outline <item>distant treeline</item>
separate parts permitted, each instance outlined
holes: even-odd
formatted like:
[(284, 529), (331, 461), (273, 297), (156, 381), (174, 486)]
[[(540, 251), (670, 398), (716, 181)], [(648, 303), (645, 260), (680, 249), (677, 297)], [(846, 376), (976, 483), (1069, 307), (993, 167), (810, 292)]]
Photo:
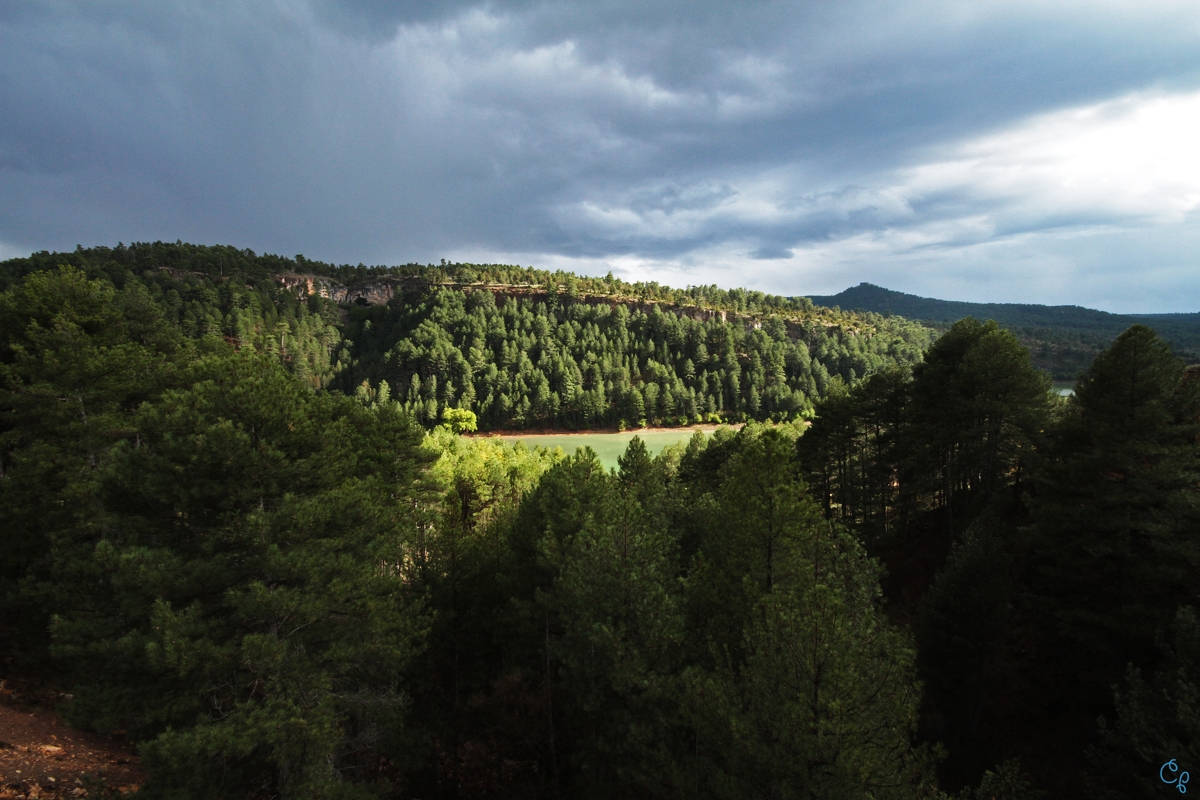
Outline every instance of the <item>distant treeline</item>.
[(31, 256), (0, 262), (0, 287), (18, 287), (27, 276), (72, 266), (90, 277), (109, 283), (123, 302), (154, 306), (154, 313), (188, 339), (218, 338), (240, 347), (275, 356), (307, 384), (316, 388), (326, 386), (344, 365), (338, 362), (342, 344), (340, 309), (319, 297), (299, 298), (293, 292), (282, 291), (274, 279), (270, 267), (288, 268), (290, 262), (274, 256), (258, 256), (232, 248), (158, 244), (111, 248), (81, 248), (71, 253), (36, 253)]
[[(741, 290), (723, 291), (710, 286), (686, 290), (493, 265), (408, 266), (387, 268), (340, 267), (222, 247), (154, 243), (33, 256), (0, 263), (0, 284), (13, 284), (23, 276), (67, 264), (112, 282), (116, 288), (145, 294), (186, 337), (221, 336), (237, 347), (274, 355), (310, 385), (398, 401), (426, 426), (436, 425), (448, 407), (474, 412), (484, 429), (679, 424), (701, 420), (792, 419), (807, 414), (835, 378), (847, 384), (888, 365), (914, 363), (933, 339), (930, 329), (904, 320), (812, 309), (811, 303)], [(352, 283), (404, 277), (388, 306), (341, 309), (317, 295), (303, 297), (281, 287), (275, 277), (300, 272)], [(535, 282), (542, 288), (536, 295), (506, 295), (505, 289)], [(693, 302), (700, 320), (663, 307)], [(585, 292), (598, 292), (613, 302), (584, 302)]]
[(1172, 314), (1120, 315), (1077, 306), (1049, 306), (1032, 304), (974, 303), (926, 298), (893, 291), (866, 282), (835, 295), (810, 297), (815, 304), (897, 316), (926, 323), (943, 331), (958, 320), (969, 316), (980, 320), (991, 319), (1012, 331), (1031, 351), (1035, 365), (1050, 371), (1056, 379), (1073, 380), (1088, 367), (1095, 356), (1131, 325), (1143, 324), (1153, 329), (1169, 343), (1178, 354), (1192, 361), (1200, 361), (1200, 313)]
[(139, 275), (148, 270), (173, 269), (197, 273), (210, 278), (243, 278), (251, 283), (285, 273), (320, 275), (350, 286), (383, 279), (419, 278), (432, 284), (464, 284), (483, 283), (550, 288), (570, 296), (586, 293), (747, 313), (778, 313), (811, 312), (814, 306), (808, 298), (779, 296), (746, 289), (722, 289), (714, 285), (678, 289), (651, 282), (628, 282), (609, 275), (602, 278), (582, 276), (563, 271), (550, 271), (511, 265), (448, 263), (422, 265), (413, 263), (399, 266), (334, 265), (296, 255), (291, 258), (232, 247), (156, 242), (105, 247), (81, 248), (69, 253), (39, 252), (0, 264), (0, 290), (31, 271), (53, 268), (65, 263), (76, 267), (101, 266), (110, 261)]

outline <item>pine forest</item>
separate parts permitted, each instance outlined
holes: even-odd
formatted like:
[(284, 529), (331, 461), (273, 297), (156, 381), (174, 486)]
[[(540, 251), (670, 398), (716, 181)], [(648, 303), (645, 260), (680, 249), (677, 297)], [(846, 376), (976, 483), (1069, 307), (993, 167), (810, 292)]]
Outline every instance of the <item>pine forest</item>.
[[(679, 288), (499, 265), (344, 266), (175, 242), (44, 252), (0, 264), (0, 702), (51, 694), (63, 724), (121, 741), (137, 754), (143, 798), (761, 798), (765, 800), (1011, 800), (1164, 797), (1163, 763), (1200, 770), (1200, 373), (1145, 324), (1112, 335), (1063, 398), (1015, 334), (993, 321), (967, 317), (934, 329), (897, 316), (820, 307), (808, 299), (710, 287)], [(611, 470), (586, 445), (566, 454), (487, 435), (503, 431), (606, 431), (701, 424), (711, 427), (655, 454), (636, 436)], [(74, 796), (118, 796), (98, 774)]]

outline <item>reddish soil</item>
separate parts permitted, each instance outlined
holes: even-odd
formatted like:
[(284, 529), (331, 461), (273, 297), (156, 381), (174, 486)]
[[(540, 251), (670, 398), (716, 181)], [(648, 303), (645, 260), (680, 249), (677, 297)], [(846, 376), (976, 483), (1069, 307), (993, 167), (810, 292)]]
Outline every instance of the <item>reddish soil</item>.
[(0, 681), (0, 800), (99, 796), (134, 792), (146, 777), (129, 745), (121, 740), (73, 730), (60, 721), (55, 711), (43, 702), (17, 702), (17, 696)]

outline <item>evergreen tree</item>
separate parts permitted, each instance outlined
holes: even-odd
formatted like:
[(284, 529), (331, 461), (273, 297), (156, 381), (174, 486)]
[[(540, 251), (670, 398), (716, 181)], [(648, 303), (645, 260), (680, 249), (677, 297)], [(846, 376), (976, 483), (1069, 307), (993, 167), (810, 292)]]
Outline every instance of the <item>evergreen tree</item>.
[(878, 607), (878, 568), (850, 536), (835, 531), (829, 523), (818, 523), (807, 531), (792, 580), (776, 586), (759, 600), (746, 631), (742, 661), (724, 661), (713, 673), (691, 672), (690, 687), (698, 734), (697, 757), (693, 766), (701, 796), (736, 798), (917, 798), (930, 790), (930, 756), (911, 745), (919, 699), (914, 673), (914, 652), (906, 637), (887, 623)]
[(389, 408), (370, 410), (344, 397), (312, 394), (271, 360), (242, 355), (204, 359), (194, 366), (189, 389), (168, 391), (138, 412), (134, 442), (120, 442), (101, 478), (104, 507), (100, 538), (84, 563), (76, 547), (57, 551), (59, 568), (86, 579), (62, 586), (53, 631), (58, 655), (78, 665), (71, 719), (102, 730), (123, 727), (140, 740), (152, 776), (143, 791), (161, 797), (217, 797), (269, 793), (284, 797), (350, 796), (374, 774), (374, 758), (399, 746), (405, 694), (395, 678), (417, 651), (424, 625), (417, 600), (405, 590), (405, 572), (411, 562), (410, 494), (423, 463), (419, 431)]
[(1166, 628), (1176, 608), (1196, 595), (1200, 553), (1194, 533), (1200, 525), (1200, 450), (1195, 443), (1200, 432), (1200, 381), (1187, 380), (1183, 362), (1148, 328), (1134, 325), (1098, 357), (1079, 384), (1041, 474), (1035, 508), (1039, 528), (1034, 565), (1034, 587), (1042, 617), (1053, 624), (1053, 634), (1070, 640), (1086, 675), (1096, 678), (1094, 690), (1106, 692), (1128, 661), (1143, 665), (1152, 654), (1153, 632)]
[(0, 518), (0, 616), (18, 632), (16, 645), (35, 658), (42, 654), (49, 603), (50, 549), (56, 538), (62, 547), (72, 546), (69, 531), (93, 528), (98, 515), (97, 478), (114, 443), (135, 436), (131, 421), (137, 406), (172, 384), (177, 364), (195, 353), (168, 325), (142, 286), (134, 284), (118, 292), (107, 279), (90, 279), (77, 269), (69, 268), (36, 273), (0, 295)]
[(967, 788), (957, 795), (958, 800), (1040, 800), (1046, 796), (1046, 792), (1034, 788), (1028, 776), (1020, 770), (1020, 762), (1014, 759), (1000, 764), (995, 771), (989, 770), (985, 772), (977, 789)]
[(957, 783), (975, 780), (988, 762), (986, 754), (998, 744), (987, 723), (988, 702), (1004, 701), (996, 696), (998, 658), (1010, 618), (1009, 604), (1013, 590), (1009, 541), (1016, 535), (1004, 522), (985, 515), (975, 521), (959, 540), (920, 605), (915, 631), (918, 648), (919, 673), (925, 685), (927, 718), (936, 721), (931, 732), (949, 746), (951, 757), (942, 771), (954, 776)]
[[(1102, 717), (1099, 721), (1100, 744), (1090, 749), (1092, 773), (1090, 782), (1097, 797), (1131, 799), (1161, 797), (1169, 790), (1172, 795), (1179, 794), (1179, 780), (1186, 771), (1190, 779), (1200, 761), (1200, 624), (1193, 609), (1186, 606), (1178, 610), (1167, 637), (1161, 631), (1156, 643), (1163, 660), (1148, 680), (1136, 666), (1128, 665), (1124, 687), (1115, 691), (1116, 719), (1111, 725)], [(1196, 788), (1187, 780), (1182, 788), (1189, 790)], [(1175, 769), (1163, 766), (1173, 759)]]
[(424, 658), (411, 663), (405, 678), (414, 689), (409, 723), (419, 731), (418, 742), (405, 762), (413, 791), (433, 792), (438, 784), (453, 786), (495, 785), (495, 759), (518, 761), (531, 757), (526, 743), (499, 735), (487, 713), (494, 711), (498, 696), (510, 704), (514, 699), (503, 694), (515, 684), (494, 672), (506, 649), (502, 631), (508, 622), (510, 595), (504, 577), (514, 572), (507, 534), (521, 499), (559, 457), (556, 453), (507, 444), (496, 438), (465, 438), (439, 427), (426, 441), (440, 456), (426, 477), (417, 503), (418, 513), (410, 583), (413, 593), (425, 596), (432, 619)]
[(558, 576), (544, 600), (564, 631), (554, 650), (560, 664), (563, 703), (576, 773), (571, 783), (573, 796), (602, 798), (662, 791), (664, 766), (671, 763), (669, 741), (682, 730), (674, 677), (677, 672), (683, 621), (678, 588), (677, 541), (664, 522), (659, 503), (668, 480), (664, 462), (650, 459), (642, 441), (635, 436), (621, 459), (619, 474), (609, 479), (606, 493), (592, 499), (586, 524), (559, 553)]
[(718, 511), (705, 523), (702, 544), (689, 576), (689, 606), (694, 625), (707, 632), (719, 646), (738, 649), (755, 605), (762, 596), (796, 578), (797, 557), (819, 515), (799, 473), (793, 439), (782, 430), (748, 426), (737, 435), (736, 451), (721, 468), (720, 487), (714, 497)]
[(1027, 350), (1009, 333), (990, 321), (984, 324), (968, 317), (958, 322), (930, 348), (924, 361), (914, 368), (905, 444), (905, 471), (901, 479), (910, 494), (932, 496), (946, 514), (946, 528), (951, 534), (964, 529), (972, 517), (1007, 486), (1019, 484), (1022, 471), (1027, 471), (1033, 445), (1048, 423), (1051, 405), (1049, 376), (1033, 367)]

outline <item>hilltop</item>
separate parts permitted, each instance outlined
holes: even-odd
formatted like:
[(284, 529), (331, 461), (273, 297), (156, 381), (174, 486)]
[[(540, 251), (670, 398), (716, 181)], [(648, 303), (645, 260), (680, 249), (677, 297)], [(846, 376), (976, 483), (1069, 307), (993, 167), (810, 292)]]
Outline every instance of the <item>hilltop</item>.
[(864, 282), (834, 295), (808, 297), (816, 305), (904, 317), (943, 329), (958, 320), (970, 316), (982, 320), (991, 319), (1014, 332), (1030, 350), (1036, 365), (1050, 371), (1056, 378), (1072, 379), (1090, 364), (1095, 355), (1133, 324), (1146, 324), (1168, 341), (1176, 352), (1191, 360), (1200, 360), (1200, 313), (1120, 315), (1074, 305), (1052, 306), (1034, 304), (976, 303), (927, 298), (895, 291)]
[(833, 325), (856, 320), (862, 316), (817, 308), (805, 297), (785, 297), (742, 288), (722, 289), (714, 285), (674, 288), (654, 282), (628, 282), (609, 274), (602, 278), (514, 265), (459, 263), (384, 265), (336, 265), (300, 256), (288, 257), (224, 245), (213, 246), (158, 242), (77, 249), (71, 253), (42, 251), (0, 263), (0, 291), (30, 273), (66, 264), (99, 270), (115, 278), (129, 271), (141, 276), (145, 271), (164, 272), (181, 279), (190, 274), (221, 282), (237, 279), (253, 286), (263, 280), (274, 280), (283, 285), (300, 285), (343, 303), (381, 304), (398, 290), (434, 286), (489, 288), (516, 295), (561, 295), (565, 298), (600, 297), (621, 302), (650, 303), (733, 312), (745, 315), (778, 314), (785, 316), (818, 318)]

